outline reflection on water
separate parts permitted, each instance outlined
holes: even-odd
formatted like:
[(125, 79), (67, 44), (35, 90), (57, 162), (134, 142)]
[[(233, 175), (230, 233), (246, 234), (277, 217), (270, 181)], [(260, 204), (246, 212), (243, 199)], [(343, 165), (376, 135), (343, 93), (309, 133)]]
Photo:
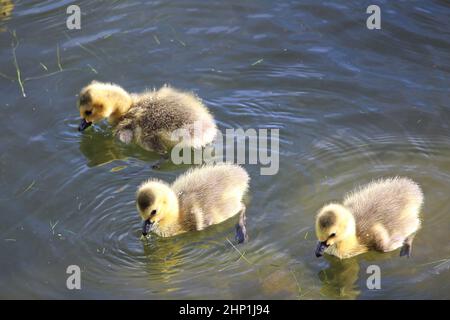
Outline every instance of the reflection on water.
[(80, 150), (87, 160), (87, 165), (90, 167), (101, 165), (118, 160), (125, 160), (131, 156), (140, 160), (149, 162), (154, 161), (159, 158), (158, 156), (132, 145), (126, 145), (117, 140), (112, 134), (112, 132), (104, 127), (100, 130), (87, 130), (81, 137), (80, 144)]
[[(0, 257), (1, 298), (116, 298), (177, 299), (189, 298), (248, 299), (385, 299), (450, 298), (450, 239), (448, 234), (450, 177), (449, 40), (449, 8), (446, 1), (382, 2), (382, 30), (368, 31), (365, 24), (366, 5), (360, 1), (319, 2), (315, 1), (204, 2), (199, 0), (143, 1), (78, 1), (82, 12), (81, 30), (66, 30), (66, 1), (0, 1), (0, 112), (0, 150)], [(170, 182), (190, 167), (165, 163), (159, 171), (152, 168), (160, 155), (116, 141), (108, 124), (100, 124), (81, 134), (76, 130), (80, 118), (75, 104), (79, 90), (93, 79), (118, 83), (132, 93), (167, 84), (195, 92), (212, 111), (222, 132), (227, 128), (280, 128), (280, 170), (276, 176), (260, 176), (260, 166), (246, 165), (251, 177), (247, 214), (248, 243), (235, 248), (227, 241), (234, 237), (235, 218), (198, 233), (190, 233), (169, 239), (152, 238), (146, 244), (139, 240), (141, 223), (134, 202), (136, 188), (144, 179), (155, 178)], [(398, 258), (398, 252), (387, 254), (365, 254), (342, 262), (329, 256), (318, 260), (314, 255), (316, 241), (313, 228), (316, 211), (329, 201), (340, 200), (346, 192), (375, 178), (404, 174), (419, 182), (424, 190), (423, 226), (415, 238), (412, 259)], [(66, 289), (66, 268), (75, 263), (82, 269), (82, 291), (73, 292)], [(367, 266), (374, 264), (381, 268), (381, 290), (367, 289)], [(26, 97), (22, 97), (18, 70)], [(10, 44), (17, 44), (14, 53)]]
[(359, 262), (354, 258), (340, 261), (338, 259), (328, 258), (329, 266), (325, 269), (320, 271), (318, 275), (323, 284), (321, 292), (324, 296), (332, 298), (357, 298), (361, 291), (357, 288), (356, 282), (359, 278), (360, 268)]
[(176, 274), (177, 267), (179, 267), (183, 262), (182, 252), (183, 248), (183, 244), (178, 241), (169, 241), (165, 243), (158, 245), (154, 243), (150, 242), (143, 244), (144, 255), (146, 260), (147, 271), (151, 280), (155, 275), (168, 285), (170, 285), (172, 281), (172, 275)]
[(298, 299), (302, 297), (302, 289), (298, 281), (297, 276), (294, 269), (287, 269), (283, 267), (277, 267), (271, 266), (258, 271), (260, 272), (261, 294), (262, 296), (268, 299)]
[(10, 0), (0, 0), (0, 20), (6, 20), (10, 19), (10, 17), (14, 8), (14, 3)]
[(3, 26), (4, 22), (10, 19), (12, 12), (14, 8), (14, 5), (11, 0), (0, 0), (0, 33), (3, 32), (7, 31), (7, 28)]

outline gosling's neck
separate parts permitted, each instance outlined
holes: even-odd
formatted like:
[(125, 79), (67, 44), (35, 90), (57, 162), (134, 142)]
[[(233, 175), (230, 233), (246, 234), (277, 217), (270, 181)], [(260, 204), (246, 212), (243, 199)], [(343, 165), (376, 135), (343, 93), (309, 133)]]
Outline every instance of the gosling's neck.
[(162, 214), (163, 218), (159, 220), (157, 225), (154, 231), (161, 236), (170, 236), (175, 235), (183, 231), (183, 225), (182, 225), (178, 199), (174, 192), (170, 190), (167, 195)]
[(333, 250), (335, 255), (340, 258), (344, 258), (352, 256), (366, 251), (359, 241), (355, 234), (354, 234), (335, 244), (331, 250)]
[(108, 117), (108, 122), (113, 125), (117, 124), (133, 105), (133, 101), (130, 95), (124, 90), (122, 91), (124, 92), (114, 92), (112, 99), (114, 101), (112, 106), (110, 115)]
[(349, 213), (348, 222), (346, 232), (347, 236), (340, 241), (335, 243), (330, 249), (330, 251), (333, 251), (333, 254), (342, 259), (348, 257), (367, 251), (364, 246), (361, 245), (356, 234), (356, 224), (353, 215)]

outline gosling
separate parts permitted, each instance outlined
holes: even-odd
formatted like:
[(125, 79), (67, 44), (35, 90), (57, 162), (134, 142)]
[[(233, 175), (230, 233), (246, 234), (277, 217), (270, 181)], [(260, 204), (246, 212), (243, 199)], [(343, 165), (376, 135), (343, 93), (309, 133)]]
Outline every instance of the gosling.
[(168, 86), (164, 86), (158, 90), (148, 91), (137, 94), (130, 94), (116, 84), (93, 81), (81, 90), (79, 97), (79, 110), (82, 120), (78, 130), (83, 131), (94, 123), (98, 122), (105, 118), (114, 128), (114, 135), (121, 141), (127, 144), (134, 142), (146, 150), (158, 152), (164, 154), (171, 148), (178, 144), (182, 147), (200, 148), (212, 142), (216, 136), (217, 128), (213, 117), (203, 103), (197, 97), (190, 93), (179, 91)]
[(190, 231), (202, 230), (209, 226), (220, 223), (239, 213), (239, 221), (236, 226), (236, 242), (241, 243), (248, 239), (245, 224), (245, 205), (241, 201), (249, 186), (249, 177), (246, 171), (238, 165), (226, 164), (218, 164), (216, 165), (209, 165), (189, 170), (170, 185), (160, 180), (148, 180), (139, 186), (136, 197), (136, 204), (140, 217), (144, 220), (142, 233), (144, 237), (151, 231), (162, 237), (169, 237)]
[(317, 257), (322, 256), (324, 252), (342, 259), (347, 258), (372, 250), (383, 252), (389, 252), (401, 247), (400, 256), (410, 257), (414, 237), (421, 224), (419, 213), (423, 203), (423, 194), (418, 184), (408, 178), (394, 177), (372, 182), (346, 195), (343, 204), (332, 203), (324, 206), (318, 213), (315, 224), (316, 234), (319, 241), (315, 253)]

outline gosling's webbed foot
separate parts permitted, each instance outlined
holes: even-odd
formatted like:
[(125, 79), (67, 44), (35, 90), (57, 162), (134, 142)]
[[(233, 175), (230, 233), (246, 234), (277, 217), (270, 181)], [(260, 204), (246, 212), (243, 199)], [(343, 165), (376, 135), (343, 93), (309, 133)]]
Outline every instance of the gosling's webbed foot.
[(245, 224), (246, 220), (245, 211), (245, 207), (241, 210), (240, 215), (239, 222), (235, 225), (236, 233), (235, 239), (238, 244), (248, 241), (248, 235), (247, 233)]
[(411, 234), (411, 235), (407, 237), (404, 241), (403, 245), (400, 252), (400, 256), (406, 256), (409, 258), (411, 257), (412, 247), (413, 239), (414, 241), (415, 234)]
[(411, 256), (412, 248), (411, 244), (407, 243), (404, 243), (402, 247), (400, 252), (400, 256), (407, 256), (409, 259)]
[(240, 244), (246, 241), (248, 241), (248, 236), (246, 230), (245, 225), (240, 225), (239, 223), (237, 224), (236, 225), (236, 232), (235, 239), (238, 244)]
[(152, 169), (156, 170), (160, 170), (162, 165), (168, 161), (169, 160), (169, 156), (165, 154), (166, 155), (162, 155), (160, 159), (155, 163), (152, 165)]
[(159, 161), (158, 162), (152, 165), (152, 169), (157, 170), (159, 170), (161, 167), (161, 165)]

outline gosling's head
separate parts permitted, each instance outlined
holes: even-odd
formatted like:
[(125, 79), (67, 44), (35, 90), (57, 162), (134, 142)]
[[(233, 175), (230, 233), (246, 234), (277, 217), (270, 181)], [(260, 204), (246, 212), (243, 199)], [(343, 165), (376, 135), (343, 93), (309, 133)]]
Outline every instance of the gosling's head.
[(327, 248), (347, 239), (349, 237), (355, 234), (355, 222), (352, 214), (345, 206), (338, 204), (330, 204), (323, 207), (319, 212), (316, 218), (316, 222), (315, 227), (316, 231), (316, 235), (319, 241), (315, 253), (317, 257), (321, 257)]
[(176, 196), (169, 186), (163, 182), (154, 180), (150, 180), (142, 184), (138, 189), (136, 199), (136, 204), (139, 214), (144, 222), (142, 232), (145, 237), (152, 228), (166, 227), (172, 223), (178, 218), (178, 201)]
[(114, 84), (97, 82), (98, 81), (94, 81), (82, 89), (79, 95), (79, 110), (82, 121), (78, 128), (79, 132), (84, 130), (94, 123), (98, 122), (107, 117), (110, 121), (119, 117), (128, 110), (131, 105), (131, 96), (123, 89), (121, 87)]

